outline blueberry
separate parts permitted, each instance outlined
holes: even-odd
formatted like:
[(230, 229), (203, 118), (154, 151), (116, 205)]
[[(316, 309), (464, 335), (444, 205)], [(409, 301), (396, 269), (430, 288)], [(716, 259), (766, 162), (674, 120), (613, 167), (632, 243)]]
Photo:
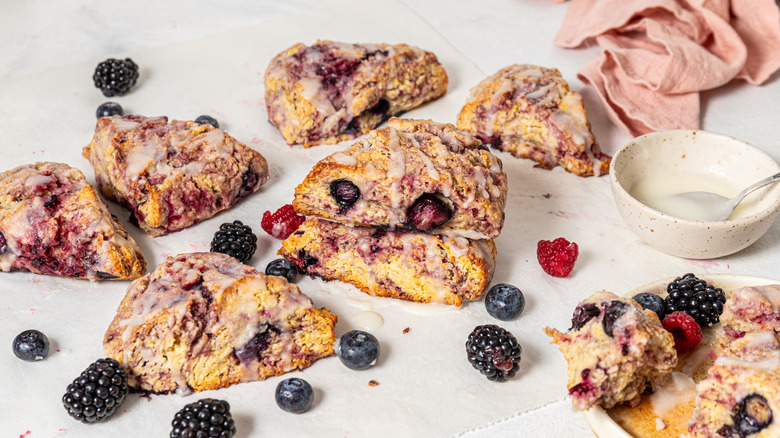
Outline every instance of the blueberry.
[(123, 116), (124, 114), (123, 109), (119, 103), (109, 101), (102, 104), (97, 108), (96, 114), (97, 118), (106, 117), (110, 117), (116, 115)]
[(306, 381), (299, 378), (289, 378), (280, 382), (277, 386), (275, 392), (275, 398), (277, 404), (282, 410), (296, 414), (306, 412), (312, 405), (314, 396), (312, 386)]
[(202, 115), (200, 116), (194, 120), (195, 123), (202, 124), (209, 124), (215, 128), (219, 129), (219, 124), (217, 120), (214, 118), (208, 115)]
[(437, 228), (447, 222), (452, 216), (452, 211), (442, 199), (430, 193), (426, 193), (419, 197), (407, 211), (407, 226), (413, 229), (421, 231), (426, 231)]
[(615, 322), (623, 315), (627, 312), (629, 305), (621, 301), (613, 300), (606, 309), (602, 322), (604, 331), (608, 336), (613, 337), (613, 333)]
[(331, 195), (341, 206), (346, 207), (352, 206), (360, 197), (360, 189), (355, 184), (348, 180), (344, 179), (338, 179), (330, 182), (330, 191)]
[(658, 315), (659, 320), (663, 320), (666, 314), (666, 309), (664, 299), (658, 295), (651, 293), (641, 293), (632, 297), (632, 299), (641, 305), (645, 309), (650, 310), (654, 312)]
[(46, 335), (37, 330), (32, 329), (24, 331), (15, 337), (13, 341), (13, 350), (15, 355), (19, 358), (26, 361), (38, 361), (44, 359), (47, 355), (49, 351), (49, 341)]
[(517, 287), (507, 284), (496, 284), (488, 291), (485, 301), (485, 306), (488, 313), (495, 318), (504, 321), (509, 321), (518, 317), (523, 312), (525, 305), (525, 299), (523, 294)]
[(375, 364), (380, 352), (380, 345), (377, 339), (372, 334), (358, 330), (353, 330), (342, 336), (337, 346), (336, 353), (344, 365), (351, 369), (357, 370), (361, 370), (369, 368)]
[(280, 259), (272, 260), (267, 266), (265, 270), (265, 275), (272, 275), (284, 277), (291, 283), (295, 282), (297, 275), (297, 269), (295, 265), (291, 262), (285, 259)]
[(578, 330), (582, 328), (585, 324), (593, 318), (598, 316), (601, 311), (597, 306), (593, 304), (588, 303), (583, 305), (576, 308), (573, 315), (572, 320), (572, 330)]

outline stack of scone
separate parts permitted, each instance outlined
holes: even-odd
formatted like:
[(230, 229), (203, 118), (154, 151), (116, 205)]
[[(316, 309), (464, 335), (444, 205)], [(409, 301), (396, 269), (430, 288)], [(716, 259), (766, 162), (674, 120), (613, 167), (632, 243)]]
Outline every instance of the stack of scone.
[(293, 206), (297, 212), (307, 216), (306, 222), (285, 241), (279, 253), (309, 275), (351, 283), (368, 294), (420, 302), (438, 302), (461, 306), (463, 299), (477, 299), (489, 284), (495, 264), (496, 251), (493, 239), (499, 234), (503, 224), (507, 189), (507, 179), (500, 160), (482, 146), (481, 141), (462, 132), (452, 125), (423, 120), (406, 120), (391, 118), (387, 127), (375, 130), (342, 152), (335, 153), (318, 162), (302, 183), (296, 188)]

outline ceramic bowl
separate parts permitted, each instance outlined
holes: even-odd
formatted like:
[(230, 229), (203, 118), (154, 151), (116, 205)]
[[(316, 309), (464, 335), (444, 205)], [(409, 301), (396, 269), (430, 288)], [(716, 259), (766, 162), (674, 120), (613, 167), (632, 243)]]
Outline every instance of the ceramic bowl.
[(770, 227), (780, 211), (780, 182), (757, 190), (746, 197), (727, 221), (709, 221), (682, 219), (661, 211), (656, 201), (663, 196), (690, 191), (709, 191), (731, 198), (750, 184), (780, 171), (780, 166), (769, 156), (757, 148), (731, 137), (699, 130), (671, 130), (651, 133), (635, 138), (622, 147), (613, 157), (610, 168), (610, 179), (614, 198), (621, 216), (632, 231), (654, 248), (675, 256), (696, 259), (710, 259), (732, 254), (757, 241)]

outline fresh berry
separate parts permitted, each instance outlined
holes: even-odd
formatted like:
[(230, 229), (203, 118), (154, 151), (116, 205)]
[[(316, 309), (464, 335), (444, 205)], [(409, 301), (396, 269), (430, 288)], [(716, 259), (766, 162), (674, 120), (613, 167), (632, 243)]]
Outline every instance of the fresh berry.
[(289, 378), (280, 382), (277, 386), (275, 392), (276, 403), (282, 410), (296, 414), (305, 412), (311, 407), (314, 397), (313, 390), (310, 384), (305, 380), (298, 378)]
[(336, 353), (344, 365), (351, 369), (358, 370), (362, 370), (372, 367), (376, 362), (380, 353), (380, 345), (376, 337), (369, 333), (358, 330), (352, 330), (342, 336), (337, 345)]
[(230, 410), (230, 406), (227, 401), (207, 398), (188, 404), (176, 413), (172, 422), (172, 430), (169, 438), (194, 438), (207, 437), (232, 438), (237, 431)]
[(46, 335), (37, 330), (31, 329), (22, 332), (15, 337), (12, 344), (14, 354), (20, 359), (27, 361), (38, 361), (44, 359), (47, 355), (49, 351), (49, 341)]
[(265, 275), (272, 275), (284, 277), (291, 283), (295, 282), (298, 273), (295, 265), (291, 262), (285, 259), (276, 259), (268, 264), (265, 270)]
[(726, 301), (726, 296), (721, 289), (708, 284), (690, 272), (668, 284), (667, 289), (668, 294), (665, 300), (666, 312), (682, 311), (690, 315), (698, 322), (701, 327), (707, 327), (719, 322), (719, 318), (723, 311), (723, 306)]
[(578, 330), (582, 328), (586, 323), (595, 317), (600, 315), (601, 311), (596, 305), (589, 303), (576, 307), (573, 314), (572, 321), (572, 330)]
[(479, 325), (470, 334), (466, 343), (467, 356), (470, 363), (490, 380), (499, 382), (515, 376), (519, 368), (522, 350), (516, 339), (511, 333), (496, 325)]
[(662, 324), (664, 328), (673, 335), (675, 344), (674, 347), (679, 352), (684, 352), (694, 348), (700, 344), (702, 337), (702, 333), (701, 328), (697, 322), (687, 313), (679, 311), (675, 311), (668, 314), (664, 319)]
[(332, 197), (343, 207), (349, 207), (356, 203), (359, 198), (361, 193), (359, 188), (351, 181), (344, 179), (338, 179), (330, 182), (330, 192)]
[(614, 300), (605, 308), (605, 312), (602, 321), (602, 326), (605, 333), (610, 337), (614, 337), (614, 326), (617, 320), (627, 312), (629, 305), (620, 301)]
[(96, 68), (93, 75), (93, 80), (96, 87), (101, 89), (102, 93), (107, 97), (125, 94), (136, 82), (138, 78), (138, 66), (129, 58), (122, 60), (111, 58), (100, 63)]
[(523, 294), (517, 287), (507, 284), (496, 284), (486, 293), (485, 305), (487, 312), (493, 317), (500, 320), (505, 321), (513, 320), (522, 314), (525, 306), (525, 299)]
[(540, 240), (537, 246), (537, 259), (544, 271), (550, 275), (557, 277), (568, 277), (574, 266), (578, 256), (578, 247), (576, 243), (567, 240), (561, 237), (552, 241)]
[(650, 310), (656, 313), (660, 321), (663, 321), (666, 314), (665, 302), (663, 298), (656, 294), (644, 292), (646, 293), (639, 293), (631, 298), (643, 307), (643, 309)]
[(269, 210), (263, 214), (261, 222), (262, 229), (272, 236), (278, 239), (285, 239), (291, 235), (305, 220), (305, 216), (297, 214), (291, 204), (286, 204), (272, 214)]
[(773, 413), (771, 408), (765, 397), (755, 393), (752, 393), (744, 398), (732, 408), (732, 415), (733, 425), (726, 425), (718, 431), (718, 435), (726, 437), (746, 437), (757, 433), (764, 429), (772, 423), (773, 417)]
[(102, 117), (111, 117), (115, 115), (122, 116), (124, 115), (124, 111), (122, 107), (119, 103), (109, 101), (102, 104), (97, 108), (96, 115), (98, 119)]
[(452, 216), (452, 209), (440, 198), (432, 194), (426, 193), (419, 197), (409, 208), (407, 212), (407, 227), (421, 231), (426, 231), (437, 228), (447, 222)]
[(194, 120), (195, 123), (202, 124), (209, 124), (215, 128), (219, 129), (219, 124), (217, 120), (214, 118), (208, 115), (202, 115), (200, 116)]
[(234, 220), (233, 223), (223, 223), (215, 234), (211, 243), (210, 250), (232, 256), (245, 264), (250, 259), (257, 249), (257, 237), (252, 231), (251, 227), (244, 225), (240, 220)]
[(103, 421), (114, 413), (128, 393), (127, 376), (121, 365), (115, 359), (107, 358), (98, 360), (91, 365), (67, 387), (67, 391), (62, 400), (64, 407), (73, 418), (85, 423), (91, 423)]

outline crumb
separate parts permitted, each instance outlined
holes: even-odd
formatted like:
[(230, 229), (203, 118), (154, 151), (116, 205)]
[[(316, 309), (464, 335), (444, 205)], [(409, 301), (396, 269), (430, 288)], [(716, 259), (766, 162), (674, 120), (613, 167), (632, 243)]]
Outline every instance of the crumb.
[(656, 430), (660, 431), (665, 429), (666, 428), (666, 424), (664, 422), (661, 418), (656, 418), (655, 422), (656, 424)]
[(368, 386), (373, 387), (374, 387), (380, 384), (375, 380), (374, 381), (373, 379), (368, 382)]
[(403, 334), (405, 334), (409, 333), (410, 329), (411, 328), (407, 327), (403, 329)]
[(144, 398), (148, 400), (147, 401), (151, 402), (152, 400), (151, 396), (147, 393), (145, 393), (140, 396)]
[(547, 193), (546, 193), (542, 195), (544, 199), (545, 197), (545, 199), (549, 199), (551, 198), (551, 194)]

